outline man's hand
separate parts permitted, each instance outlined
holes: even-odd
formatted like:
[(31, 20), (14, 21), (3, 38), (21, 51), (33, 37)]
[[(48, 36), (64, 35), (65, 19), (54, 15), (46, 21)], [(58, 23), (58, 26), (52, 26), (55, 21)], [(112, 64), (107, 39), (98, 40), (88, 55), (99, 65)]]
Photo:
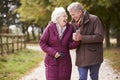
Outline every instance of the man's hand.
[(78, 41), (82, 40), (82, 36), (77, 30), (74, 34), (73, 32), (73, 39), (74, 41)]

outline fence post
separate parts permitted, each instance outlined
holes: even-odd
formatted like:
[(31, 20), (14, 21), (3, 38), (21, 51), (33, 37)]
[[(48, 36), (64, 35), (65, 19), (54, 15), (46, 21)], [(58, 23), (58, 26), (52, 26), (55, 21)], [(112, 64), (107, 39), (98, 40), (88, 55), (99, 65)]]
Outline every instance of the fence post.
[(14, 36), (12, 36), (12, 52), (14, 52)]
[(26, 41), (25, 37), (26, 39), (25, 35), (21, 35), (7, 34), (0, 34), (0, 55), (3, 55), (3, 53), (7, 53), (12, 52), (13, 54), (17, 47), (17, 50), (21, 49), (25, 49), (26, 47)]
[(7, 51), (5, 52), (9, 53), (9, 44), (8, 40), (9, 36), (6, 36), (6, 40), (7, 44), (6, 42), (7, 47)]
[(0, 34), (0, 41), (1, 53), (0, 52), (1, 56), (3, 54), (3, 50), (2, 41), (2, 36)]
[(17, 36), (17, 50), (19, 50), (19, 36)]
[(23, 42), (22, 44), (23, 36), (23, 35), (19, 37), (21, 38), (20, 41), (21, 47), (19, 48), (23, 49), (22, 46)]
[(22, 36), (24, 37), (24, 48), (26, 48), (26, 35)]

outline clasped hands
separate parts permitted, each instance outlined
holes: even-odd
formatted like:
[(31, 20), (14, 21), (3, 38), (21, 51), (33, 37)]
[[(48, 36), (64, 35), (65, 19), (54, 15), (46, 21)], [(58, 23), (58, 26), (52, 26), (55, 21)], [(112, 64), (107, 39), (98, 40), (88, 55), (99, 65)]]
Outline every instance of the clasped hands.
[(75, 33), (74, 32), (72, 37), (74, 41), (78, 41), (82, 40), (82, 36), (77, 30)]
[[(75, 33), (74, 32), (72, 37), (74, 41), (78, 41), (82, 40), (82, 36), (77, 30)], [(54, 57), (56, 58), (56, 59), (60, 57), (62, 55), (58, 52), (57, 52)]]

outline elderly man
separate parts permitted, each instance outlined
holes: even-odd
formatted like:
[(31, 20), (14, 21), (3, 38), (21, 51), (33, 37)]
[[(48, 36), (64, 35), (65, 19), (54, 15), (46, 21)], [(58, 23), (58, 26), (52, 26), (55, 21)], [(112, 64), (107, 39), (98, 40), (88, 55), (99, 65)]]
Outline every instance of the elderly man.
[(92, 80), (98, 80), (98, 76), (100, 67), (102, 62), (103, 62), (103, 47), (104, 31), (103, 26), (100, 20), (97, 16), (90, 14), (86, 11), (85, 12), (81, 6), (81, 4), (77, 2), (74, 2), (70, 4), (67, 9), (69, 12), (71, 16), (72, 20), (71, 19), (71, 23), (73, 26), (75, 31), (76, 31), (73, 35), (73, 39), (77, 41), (80, 41), (79, 47), (77, 47), (76, 54), (76, 64), (78, 67), (79, 74), (80, 76), (79, 80), (87, 80), (88, 69), (89, 71), (90, 69), (90, 76)]

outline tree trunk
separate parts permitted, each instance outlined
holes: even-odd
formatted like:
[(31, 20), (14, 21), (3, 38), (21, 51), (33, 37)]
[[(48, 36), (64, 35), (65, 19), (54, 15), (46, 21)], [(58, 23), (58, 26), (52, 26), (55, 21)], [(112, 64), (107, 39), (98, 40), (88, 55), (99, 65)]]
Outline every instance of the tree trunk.
[(41, 35), (43, 33), (44, 29), (45, 28), (41, 27)]
[(32, 32), (33, 40), (36, 40), (36, 37), (34, 31), (34, 26), (32, 24)]
[(24, 35), (25, 33), (25, 26), (22, 26), (22, 31)]
[(29, 32), (27, 30), (27, 41), (30, 41)]
[(117, 39), (116, 37), (117, 41), (117, 47), (119, 47), (120, 49), (120, 31), (118, 29), (116, 36), (117, 34)]
[(21, 25), (22, 28), (22, 31), (24, 35), (27, 30), (26, 28), (28, 28), (26, 26), (28, 25), (24, 22), (21, 22), (22, 27)]
[(28, 31), (28, 26), (26, 30), (27, 34), (27, 41), (30, 41), (30, 35)]
[(110, 48), (111, 47), (110, 44), (110, 39), (109, 34), (110, 36), (109, 32), (109, 28), (107, 24), (105, 27), (105, 44), (106, 48)]
[(40, 34), (40, 30), (39, 28), (38, 35), (38, 42), (40, 40), (41, 32)]

